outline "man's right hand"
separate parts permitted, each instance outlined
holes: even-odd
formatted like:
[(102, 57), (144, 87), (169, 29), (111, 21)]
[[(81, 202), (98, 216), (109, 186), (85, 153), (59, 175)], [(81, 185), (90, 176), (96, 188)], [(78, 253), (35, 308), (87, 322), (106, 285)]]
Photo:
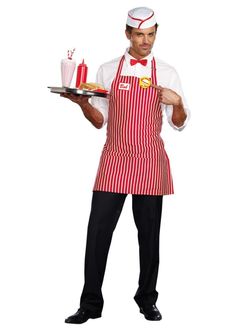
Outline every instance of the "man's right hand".
[(71, 101), (76, 103), (82, 107), (83, 107), (89, 103), (88, 100), (90, 97), (91, 96), (77, 95), (70, 93), (60, 93), (60, 96), (63, 97), (70, 99)]

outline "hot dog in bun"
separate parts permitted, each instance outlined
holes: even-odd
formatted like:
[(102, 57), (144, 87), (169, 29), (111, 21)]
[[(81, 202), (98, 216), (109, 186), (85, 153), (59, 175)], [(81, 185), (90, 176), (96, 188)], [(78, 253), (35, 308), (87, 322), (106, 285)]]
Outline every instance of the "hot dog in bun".
[(79, 85), (79, 89), (86, 90), (94, 91), (107, 92), (101, 84), (95, 83), (82, 83)]

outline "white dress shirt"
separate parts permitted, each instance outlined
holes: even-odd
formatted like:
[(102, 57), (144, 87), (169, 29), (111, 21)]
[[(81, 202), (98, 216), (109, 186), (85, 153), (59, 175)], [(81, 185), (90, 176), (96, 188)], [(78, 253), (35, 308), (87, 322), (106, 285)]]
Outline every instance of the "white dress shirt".
[[(155, 57), (156, 62), (156, 66), (157, 84), (170, 89), (174, 90), (177, 94), (181, 96), (185, 112), (187, 117), (183, 125), (180, 127), (175, 126), (172, 121), (173, 106), (161, 103), (161, 107), (163, 111), (165, 111), (169, 124), (175, 129), (181, 131), (186, 125), (190, 117), (190, 113), (188, 105), (181, 86), (181, 82), (177, 72), (173, 67), (161, 60)], [(142, 64), (138, 63), (132, 66), (130, 64), (130, 59), (133, 58), (128, 52), (130, 48), (127, 48), (125, 54), (125, 59), (123, 63), (123, 67), (120, 75), (140, 77), (151, 77), (151, 61), (154, 55), (151, 53), (146, 57), (147, 61), (147, 65), (143, 66)], [(110, 91), (112, 82), (116, 75), (121, 57), (115, 59), (100, 66), (97, 73), (96, 82), (102, 85), (106, 90)], [(109, 99), (105, 98), (97, 97), (91, 97), (91, 103), (97, 110), (101, 112), (104, 118), (103, 126), (107, 123), (108, 117), (109, 103)]]

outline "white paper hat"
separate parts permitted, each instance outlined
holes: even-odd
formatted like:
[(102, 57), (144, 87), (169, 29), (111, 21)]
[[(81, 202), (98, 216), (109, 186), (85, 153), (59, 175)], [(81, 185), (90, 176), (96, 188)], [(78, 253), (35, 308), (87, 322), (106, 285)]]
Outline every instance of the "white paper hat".
[(153, 26), (157, 23), (155, 17), (154, 12), (152, 9), (145, 7), (139, 7), (129, 10), (126, 24), (129, 26), (136, 28), (141, 29), (149, 28)]

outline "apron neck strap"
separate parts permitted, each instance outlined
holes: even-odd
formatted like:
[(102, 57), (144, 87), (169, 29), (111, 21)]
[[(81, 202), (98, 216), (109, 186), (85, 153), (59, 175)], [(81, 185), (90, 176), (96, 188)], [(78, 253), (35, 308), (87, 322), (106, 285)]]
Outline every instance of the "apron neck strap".
[(122, 70), (124, 59), (125, 61), (125, 55), (123, 55), (120, 60), (118, 68), (116, 75), (116, 77), (120, 76)]

